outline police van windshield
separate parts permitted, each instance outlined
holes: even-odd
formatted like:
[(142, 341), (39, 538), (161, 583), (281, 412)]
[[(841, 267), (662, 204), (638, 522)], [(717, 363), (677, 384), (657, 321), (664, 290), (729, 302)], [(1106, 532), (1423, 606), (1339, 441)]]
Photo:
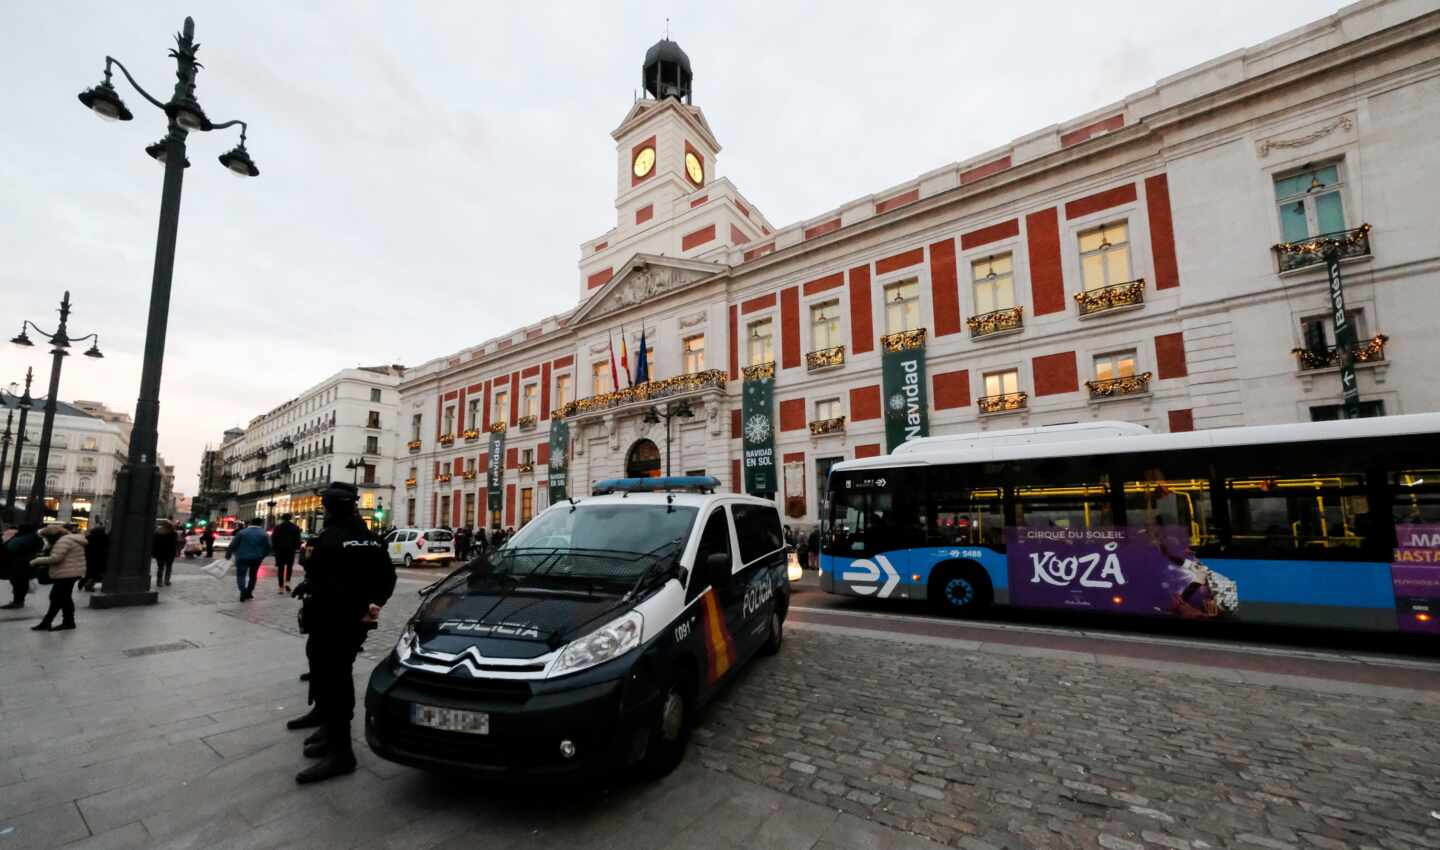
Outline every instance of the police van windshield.
[[(620, 505), (608, 504), (557, 508), (546, 512), (522, 529), (497, 555), (495, 567), (497, 571), (520, 575), (537, 573), (635, 579), (658, 557), (674, 557), (688, 538), (697, 514), (697, 508), (665, 505)], [(560, 564), (555, 564), (554, 554), (565, 555)]]

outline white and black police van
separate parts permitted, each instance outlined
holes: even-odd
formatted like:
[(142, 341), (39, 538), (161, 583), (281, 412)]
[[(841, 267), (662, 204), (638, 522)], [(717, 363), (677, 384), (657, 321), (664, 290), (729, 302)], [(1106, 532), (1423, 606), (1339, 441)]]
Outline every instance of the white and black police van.
[(553, 504), (492, 555), (470, 562), (429, 588), (393, 651), (371, 674), (365, 700), (367, 741), (374, 752), (388, 760), (442, 772), (461, 772), (507, 778), (582, 776), (634, 766), (646, 775), (661, 775), (680, 763), (697, 710), (753, 655), (779, 651), (789, 599), (787, 552), (775, 504), (747, 495), (715, 493), (720, 483), (710, 476), (600, 481), (593, 496)]

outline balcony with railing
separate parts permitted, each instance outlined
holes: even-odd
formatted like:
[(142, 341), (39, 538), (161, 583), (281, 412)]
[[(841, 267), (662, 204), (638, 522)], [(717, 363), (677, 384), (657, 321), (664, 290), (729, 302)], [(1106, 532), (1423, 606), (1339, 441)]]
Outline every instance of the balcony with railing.
[(972, 340), (1018, 333), (1023, 329), (1023, 312), (1020, 306), (1001, 309), (970, 317), (967, 322)]
[(1364, 224), (1352, 230), (1339, 231), (1323, 234), (1301, 241), (1275, 244), (1272, 249), (1276, 255), (1278, 271), (1282, 273), (1325, 263), (1325, 250), (1333, 245), (1338, 251), (1340, 261), (1371, 257), (1371, 247), (1369, 237), (1371, 225)]
[(489, 430), (493, 433), (499, 433), (507, 431), (507, 424), (502, 420), (497, 420), (490, 425)]
[(809, 421), (809, 427), (810, 433), (814, 436), (843, 433), (845, 429), (846, 421), (846, 416), (840, 416), (831, 418)]
[(477, 471), (474, 469), (466, 469), (462, 475), (464, 481), (474, 481), (477, 477)]
[(440, 435), (437, 441), (441, 447), (448, 447), (454, 444), (455, 440), (455, 437), (453, 433), (447, 433)]
[(723, 393), (728, 379), (727, 373), (723, 370), (716, 369), (679, 375), (669, 378), (650, 381), (614, 391), (572, 401), (556, 409), (555, 415), (563, 417), (584, 416), (624, 408), (632, 405), (641, 406), (653, 400), (697, 395), (709, 391)]
[(412, 454), (420, 452), (422, 447), (422, 440), (412, 440), (407, 443), (407, 449)]
[(1028, 392), (1015, 392), (988, 396), (983, 396), (977, 399), (977, 406), (981, 414), (998, 414), (1018, 411), (1026, 409), (1028, 405)]
[(1143, 277), (1134, 280), (1094, 289), (1085, 290), (1075, 293), (1074, 297), (1079, 307), (1080, 316), (1085, 317), (1137, 308), (1144, 305), (1145, 281)]
[(464, 430), (462, 436), (466, 442), (473, 442), (478, 440), (481, 435), (481, 430), (475, 426)]
[[(1292, 349), (1292, 354), (1296, 356), (1299, 370), (1303, 372), (1340, 367), (1340, 352), (1338, 346), (1330, 346), (1322, 349), (1302, 348)], [(1379, 334), (1369, 339), (1362, 341), (1353, 346), (1351, 350), (1354, 363), (1359, 364), (1376, 363), (1385, 361), (1385, 349), (1389, 338), (1383, 334)]]
[(842, 366), (845, 362), (845, 345), (839, 345), (806, 353), (807, 372), (815, 372)]
[(517, 426), (523, 430), (529, 430), (535, 428), (538, 422), (538, 416), (531, 414), (518, 417), (517, 422)]
[(519, 474), (533, 474), (536, 465), (532, 462), (523, 462), (517, 465)]
[(927, 329), (923, 328), (916, 329), (888, 334), (881, 337), (881, 346), (884, 351), (897, 352), (923, 347), (926, 339)]
[(416, 477), (412, 476), (407, 478), (406, 478), (404, 483), (407, 488), (415, 488), (418, 482)]
[(1108, 379), (1086, 381), (1091, 401), (1098, 401), (1137, 395), (1147, 393), (1149, 383), (1152, 378), (1152, 373), (1147, 371), (1139, 374)]
[(448, 472), (441, 472), (436, 475), (436, 481), (440, 483), (449, 483), (452, 479), (452, 473), (447, 471)]

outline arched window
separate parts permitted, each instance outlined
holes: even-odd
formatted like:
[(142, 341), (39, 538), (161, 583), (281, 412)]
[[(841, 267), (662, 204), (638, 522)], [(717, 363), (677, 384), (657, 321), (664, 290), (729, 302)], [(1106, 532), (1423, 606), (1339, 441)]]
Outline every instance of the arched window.
[(59, 486), (59, 480), (57, 476), (53, 475), (47, 475), (46, 480), (46, 491), (52, 493), (57, 490)]
[(92, 492), (92, 479), (88, 477), (80, 477), (78, 487), (79, 492), (86, 493)]
[(34, 478), (33, 473), (23, 472), (18, 476), (18, 488), (22, 490), (27, 490), (33, 486)]

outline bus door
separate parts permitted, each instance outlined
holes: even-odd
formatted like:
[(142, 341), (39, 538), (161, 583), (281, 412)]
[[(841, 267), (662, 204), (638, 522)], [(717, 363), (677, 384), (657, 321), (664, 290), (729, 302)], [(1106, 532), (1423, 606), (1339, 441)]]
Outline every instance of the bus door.
[(910, 571), (911, 548), (923, 540), (924, 516), (920, 507), (924, 495), (914, 491), (921, 481), (909, 470), (892, 468), (832, 474), (830, 538), (823, 545), (824, 587), (838, 593), (879, 598), (909, 598), (912, 586)]

